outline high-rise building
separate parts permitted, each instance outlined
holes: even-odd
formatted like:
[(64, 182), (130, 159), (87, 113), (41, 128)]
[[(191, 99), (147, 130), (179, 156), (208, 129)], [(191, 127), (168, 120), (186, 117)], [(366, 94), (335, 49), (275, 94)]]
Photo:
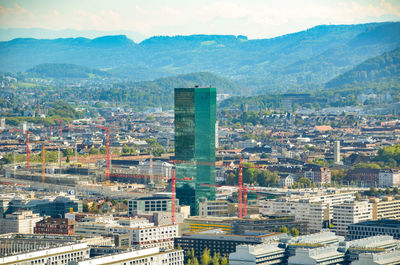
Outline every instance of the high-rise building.
[(340, 141), (335, 141), (334, 144), (334, 163), (337, 164), (342, 164), (341, 160), (340, 149)]
[(181, 205), (191, 205), (191, 215), (198, 215), (198, 204), (204, 197), (208, 200), (215, 200), (215, 139), (216, 109), (216, 88), (175, 88), (175, 159), (177, 160), (176, 167), (176, 193)]

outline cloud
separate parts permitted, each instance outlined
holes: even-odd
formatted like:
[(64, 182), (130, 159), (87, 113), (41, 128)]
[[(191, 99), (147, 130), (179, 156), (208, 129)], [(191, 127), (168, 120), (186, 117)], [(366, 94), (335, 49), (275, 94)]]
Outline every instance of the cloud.
[(67, 4), (55, 1), (41, 2), (43, 5), (35, 4), (27, 0), (19, 0), (20, 4), (0, 6), (0, 27), (23, 27), (28, 28), (35, 27), (53, 29), (70, 28), (84, 30), (132, 30), (147, 35), (169, 35), (202, 33), (209, 34), (243, 34), (254, 38), (275, 36), (300, 30), (320, 24), (343, 24), (381, 21), (384, 18), (395, 18), (400, 21), (400, 5), (397, 1), (383, 0), (334, 0), (330, 1), (310, 0), (299, 1), (295, 0), (253, 0), (249, 1), (235, 0), (217, 0), (189, 1), (171, 0), (167, 1), (149, 0), (145, 2), (128, 0), (113, 1), (103, 0), (90, 1), (84, 0), (70, 0)]

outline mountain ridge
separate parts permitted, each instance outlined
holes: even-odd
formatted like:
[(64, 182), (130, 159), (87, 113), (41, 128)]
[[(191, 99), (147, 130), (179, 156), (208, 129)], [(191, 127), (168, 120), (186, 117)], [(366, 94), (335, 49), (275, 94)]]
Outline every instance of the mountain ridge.
[[(210, 72), (236, 82), (254, 94), (261, 94), (273, 90), (280, 90), (323, 87), (326, 82), (350, 69), (365, 60), (379, 55), (400, 45), (400, 22), (386, 22), (350, 25), (320, 25), (307, 30), (267, 39), (250, 39), (241, 35), (204, 35), (200, 34), (187, 36), (155, 36), (138, 43), (133, 42), (125, 36), (106, 36), (102, 38), (92, 39), (83, 38), (46, 40), (20, 39), (8, 42), (0, 42), (0, 71), (9, 71), (13, 72), (24, 71), (40, 63), (70, 63), (98, 69), (117, 69), (123, 66), (141, 70), (149, 69), (155, 73), (152, 77), (156, 78), (164, 75), (181, 74), (196, 72)], [(125, 77), (133, 81), (142, 79), (130, 75), (128, 69), (125, 73)], [(382, 39), (382, 33), (387, 37)]]

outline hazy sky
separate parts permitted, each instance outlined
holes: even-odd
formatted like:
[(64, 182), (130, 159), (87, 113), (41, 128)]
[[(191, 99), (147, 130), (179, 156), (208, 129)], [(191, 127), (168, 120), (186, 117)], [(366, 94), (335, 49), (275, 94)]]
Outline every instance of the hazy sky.
[(146, 36), (159, 35), (219, 34), (241, 34), (253, 38), (271, 37), (302, 30), (320, 24), (346, 24), (400, 20), (400, 0), (0, 0), (0, 28), (42, 28), (59, 30), (68, 28), (82, 30), (100, 30), (104, 31), (121, 30), (136, 31)]

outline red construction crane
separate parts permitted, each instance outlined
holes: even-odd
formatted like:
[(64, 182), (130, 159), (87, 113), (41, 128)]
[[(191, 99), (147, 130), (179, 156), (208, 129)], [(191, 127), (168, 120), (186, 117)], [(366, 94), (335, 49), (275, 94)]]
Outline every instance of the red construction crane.
[(30, 167), (30, 146), (29, 148), (30, 144), (30, 139), (29, 134), (32, 133), (28, 131), (24, 131), (20, 129), (13, 129), (11, 130), (10, 131), (10, 132), (14, 132), (16, 131), (24, 133), (26, 133), (26, 147), (27, 145), (26, 149), (27, 163), (27, 168), (29, 171)]
[(62, 137), (62, 119), (52, 119), (59, 122), (59, 136), (61, 140)]
[[(176, 196), (176, 179), (188, 181), (193, 181), (193, 177), (176, 177), (175, 173), (175, 169), (172, 170), (171, 185), (172, 200), (171, 203), (171, 218), (172, 224), (175, 224), (176, 220), (175, 216), (176, 204), (175, 206)], [(114, 177), (135, 178), (146, 178), (150, 179), (155, 178), (160, 178), (166, 180), (170, 178), (167, 176), (156, 176), (148, 175), (140, 174), (142, 175), (121, 174), (115, 173), (110, 175), (112, 176), (110, 177)]]
[(176, 190), (176, 182), (175, 169), (172, 170), (171, 187), (172, 198), (171, 205), (171, 220), (172, 224), (175, 224), (175, 208)]
[[(238, 175), (239, 183), (239, 194), (238, 217), (241, 218), (247, 215), (247, 191), (249, 190), (251, 190), (258, 191), (254, 189), (250, 189), (246, 186), (243, 187), (243, 168), (263, 168), (262, 166), (252, 165), (254, 166), (247, 167), (243, 167), (241, 158), (240, 157), (239, 170), (239, 177)], [(244, 203), (244, 207), (242, 204), (242, 193), (243, 195)]]
[(102, 129), (106, 131), (106, 143), (107, 165), (107, 173), (106, 171), (107, 182), (109, 182), (110, 174), (110, 161), (109, 144), (109, 128), (98, 125), (96, 125), (96, 127)]

